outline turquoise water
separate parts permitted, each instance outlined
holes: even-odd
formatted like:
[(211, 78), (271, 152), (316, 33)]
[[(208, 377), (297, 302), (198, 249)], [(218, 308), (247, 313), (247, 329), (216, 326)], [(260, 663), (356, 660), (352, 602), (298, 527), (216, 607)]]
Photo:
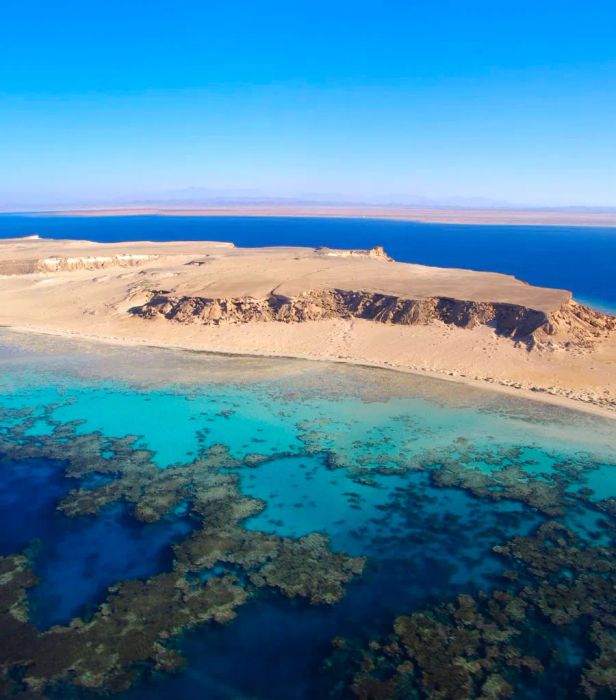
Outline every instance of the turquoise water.
[[(12, 624), (34, 624), (0, 639), (0, 668), (7, 669), (2, 690), (8, 698), (25, 688), (46, 687), (49, 698), (88, 697), (111, 691), (127, 698), (276, 698), (358, 697), (357, 680), (347, 677), (356, 662), (353, 650), (391, 632), (396, 617), (430, 609), (459, 595), (486, 596), (504, 587), (515, 594), (516, 578), (503, 578), (509, 567), (497, 549), (515, 538), (529, 542), (545, 523), (563, 523), (587, 546), (611, 547), (613, 529), (609, 498), (616, 497), (616, 450), (613, 421), (448, 383), (379, 370), (285, 360), (222, 357), (148, 349), (115, 348), (0, 333), (0, 557), (22, 553), (38, 581), (27, 585), (23, 606), (3, 612)], [(545, 621), (529, 617), (523, 638), (541, 657), (545, 668), (540, 682), (504, 668), (519, 697), (579, 697), (562, 686), (578, 687), (591, 651), (589, 620), (564, 629), (546, 627)], [(167, 629), (164, 623), (198, 591), (220, 580), (242, 591), (233, 619), (200, 622), (194, 607), (182, 623)], [(115, 640), (130, 637), (132, 625), (138, 625), (129, 663), (116, 660), (102, 672), (91, 645), (68, 642), (91, 628), (101, 649), (115, 649)], [(326, 603), (309, 592), (334, 577), (342, 560), (356, 562), (354, 572), (341, 578), (333, 599)], [(568, 661), (550, 661), (536, 638), (551, 639), (581, 650)], [(120, 614), (114, 604), (118, 584), (141, 581), (151, 588), (136, 588)], [(75, 668), (90, 671), (50, 671), (61, 655), (83, 654)], [(185, 661), (173, 668), (160, 660), (161, 649), (180, 653)], [(187, 557), (184, 547), (207, 533), (207, 548)], [(311, 542), (298, 559), (275, 559), (305, 541)], [(41, 650), (49, 633), (55, 635), (53, 662)], [(152, 649), (145, 644), (153, 624), (163, 630)], [(28, 663), (13, 641), (23, 637)], [(172, 589), (163, 588), (164, 575), (176, 577)], [(315, 545), (314, 532), (326, 538), (324, 548)], [(418, 697), (430, 696), (417, 679)], [(0, 574), (0, 587), (16, 580)]]

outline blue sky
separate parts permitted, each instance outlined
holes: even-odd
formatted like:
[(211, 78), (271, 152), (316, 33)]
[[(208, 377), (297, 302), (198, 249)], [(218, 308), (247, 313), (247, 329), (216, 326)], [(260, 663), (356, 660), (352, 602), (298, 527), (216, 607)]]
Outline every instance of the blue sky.
[(387, 202), (424, 201), (472, 203), (482, 201), (535, 205), (616, 206), (616, 3), (604, 1), (455, 0), (355, 2), (156, 0), (52, 1), (4, 0), (0, 6), (0, 208), (172, 199), (278, 197)]

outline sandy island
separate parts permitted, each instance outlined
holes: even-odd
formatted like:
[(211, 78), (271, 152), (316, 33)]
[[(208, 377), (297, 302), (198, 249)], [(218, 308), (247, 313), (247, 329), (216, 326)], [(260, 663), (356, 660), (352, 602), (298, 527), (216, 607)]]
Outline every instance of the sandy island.
[(216, 352), (295, 357), (356, 363), (438, 376), (616, 417), (616, 319), (574, 302), (569, 291), (530, 286), (508, 275), (398, 263), (390, 259), (382, 249), (355, 251), (303, 248), (240, 249), (223, 242), (133, 242), (114, 244), (30, 238), (0, 240), (0, 324), (18, 330), (86, 338), (115, 343), (152, 345)]

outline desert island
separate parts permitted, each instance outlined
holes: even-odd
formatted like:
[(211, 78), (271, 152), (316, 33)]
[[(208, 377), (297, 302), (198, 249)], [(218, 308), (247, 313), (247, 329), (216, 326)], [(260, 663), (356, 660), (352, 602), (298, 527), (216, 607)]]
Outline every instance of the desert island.
[(340, 250), (291, 247), (241, 249), (227, 242), (136, 242), (114, 243), (47, 239), (31, 237), (0, 240), (0, 324), (16, 330), (63, 335), (115, 343), (152, 345), (213, 352), (295, 357), (372, 365), (476, 384), (616, 417), (616, 318), (576, 302), (569, 291), (536, 287), (508, 275), (395, 262), (378, 246), (370, 250)]

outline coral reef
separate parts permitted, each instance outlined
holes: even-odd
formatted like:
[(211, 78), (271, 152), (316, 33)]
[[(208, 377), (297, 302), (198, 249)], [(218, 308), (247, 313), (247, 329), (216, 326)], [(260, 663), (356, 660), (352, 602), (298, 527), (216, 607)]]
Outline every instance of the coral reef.
[(117, 692), (128, 687), (137, 675), (135, 663), (149, 660), (157, 669), (172, 670), (181, 664), (181, 657), (166, 643), (185, 629), (210, 621), (225, 623), (234, 617), (236, 608), (244, 603), (249, 595), (231, 575), (214, 577), (204, 582), (189, 582), (181, 572), (162, 573), (145, 581), (127, 581), (110, 588), (108, 597), (89, 621), (76, 618), (66, 627), (57, 626), (41, 633), (24, 618), (25, 588), (35, 582), (21, 561), (13, 560), (14, 569), (0, 578), (1, 600), (19, 598), (10, 609), (3, 603), (0, 613), (1, 626), (0, 667), (7, 682), (13, 671), (20, 669), (19, 684), (30, 691), (43, 692), (50, 683), (65, 680), (76, 686)]
[[(615, 511), (613, 498), (596, 499), (585, 478), (600, 465), (592, 456), (580, 453), (568, 459), (539, 449), (504, 446), (494, 442), (480, 448), (465, 437), (426, 452), (389, 455), (388, 437), (366, 433), (346, 451), (330, 440), (333, 423), (322, 419), (302, 422), (297, 428), (307, 453), (323, 452), (330, 470), (346, 469), (346, 476), (360, 484), (377, 486), (375, 475), (406, 474), (409, 482), (395, 490), (370, 521), (373, 541), (385, 553), (395, 528), (417, 548), (416, 566), (441, 553), (443, 567), (449, 565), (442, 553), (460, 548), (473, 571), (491, 554), (502, 564), (497, 585), (484, 592), (470, 586), (453, 598), (453, 588), (431, 591), (443, 602), (391, 612), (390, 632), (374, 631), (362, 639), (336, 637), (325, 675), (330, 681), (322, 697), (371, 699), (422, 698), (455, 700), (521, 697), (538, 687), (549, 688), (555, 698), (565, 686), (569, 697), (607, 699), (616, 693)], [(248, 600), (265, 588), (312, 605), (331, 605), (341, 601), (348, 583), (363, 573), (366, 559), (332, 551), (328, 538), (317, 532), (296, 539), (248, 529), (244, 521), (263, 510), (265, 502), (240, 493), (238, 472), (282, 456), (253, 453), (238, 460), (224, 444), (205, 444), (206, 432), (194, 460), (162, 469), (155, 465), (151, 451), (139, 448), (137, 436), (111, 438), (95, 432), (83, 433), (79, 422), (61, 423), (53, 418), (57, 404), (43, 410), (3, 408), (0, 412), (0, 454), (16, 460), (40, 457), (60, 461), (74, 487), (56, 506), (65, 517), (95, 516), (113, 503), (123, 502), (135, 519), (147, 523), (186, 516), (193, 526), (191, 534), (173, 546), (173, 565), (145, 580), (120, 581), (108, 589), (104, 602), (90, 614), (42, 631), (34, 626), (28, 610), (28, 590), (37, 584), (29, 552), (0, 557), (0, 697), (41, 698), (66, 685), (103, 694), (126, 690), (143, 672), (173, 672), (184, 663), (176, 639), (199, 625), (228, 623)], [(454, 513), (440, 512), (428, 487), (463, 490), (474, 505), (466, 512), (464, 529)], [(602, 532), (593, 540), (566, 526), (569, 515), (592, 511)], [(51, 429), (50, 434), (31, 434), (41, 414)], [(361, 509), (361, 498), (352, 486), (344, 495), (353, 506)], [(520, 536), (502, 536), (506, 519)], [(498, 517), (485, 518), (486, 500)], [(513, 509), (501, 508), (500, 501), (514, 501)]]
[[(135, 437), (107, 438), (97, 433), (76, 434), (77, 423), (59, 424), (50, 417), (54, 407), (48, 406), (46, 419), (55, 427), (51, 435), (27, 437), (35, 419), (28, 410), (4, 410), (5, 427), (0, 435), (0, 453), (15, 459), (44, 457), (63, 460), (67, 476), (77, 480), (100, 475), (108, 478), (73, 489), (57, 508), (67, 516), (93, 515), (116, 500), (131, 504), (135, 518), (145, 522), (159, 521), (182, 503), (196, 527), (189, 539), (175, 545), (173, 569), (144, 580), (122, 581), (111, 587), (105, 600), (89, 619), (75, 618), (67, 625), (40, 631), (29, 621), (26, 590), (37, 583), (27, 556), (18, 555), (0, 558), (0, 695), (20, 697), (43, 697), (48, 688), (58, 683), (115, 693), (130, 686), (145, 668), (172, 672), (182, 664), (182, 656), (173, 648), (172, 641), (185, 630), (210, 622), (225, 623), (234, 617), (237, 609), (262, 587), (274, 588), (291, 597), (302, 596), (314, 604), (334, 604), (344, 596), (344, 584), (362, 572), (365, 560), (330, 551), (327, 538), (317, 533), (297, 540), (244, 530), (240, 522), (265, 507), (261, 501), (240, 495), (236, 476), (228, 471), (245, 463), (233, 458), (223, 445), (205, 447), (192, 463), (161, 469), (153, 465), (151, 452), (135, 448)], [(246, 464), (253, 467), (266, 457), (249, 454)]]
[[(347, 676), (346, 690), (339, 691), (337, 697), (346, 697), (347, 691), (364, 700), (407, 698), (428, 698), (436, 700), (491, 699), (513, 697), (525, 688), (536, 687), (543, 674), (552, 676), (554, 697), (562, 685), (572, 698), (570, 684), (577, 684), (577, 697), (602, 698), (612, 697), (616, 686), (615, 646), (616, 624), (616, 603), (613, 592), (616, 581), (616, 566), (613, 547), (589, 546), (563, 525), (553, 520), (541, 525), (533, 535), (516, 538), (493, 549), (511, 567), (502, 575), (507, 588), (494, 590), (491, 594), (459, 595), (454, 601), (426, 610), (396, 617), (389, 636), (370, 640), (366, 645), (354, 640), (335, 639), (330, 671)], [(584, 663), (571, 662), (567, 657), (565, 641), (573, 648), (595, 648), (595, 655)], [(561, 641), (560, 650), (547, 643), (548, 639)]]
[(332, 553), (329, 548), (327, 538), (321, 534), (315, 533), (296, 540), (282, 540), (277, 554), (250, 577), (252, 582), (260, 586), (266, 585), (278, 588), (289, 597), (300, 596), (308, 597), (313, 604), (339, 602), (344, 593), (343, 584), (362, 573), (365, 561), (363, 558), (351, 558), (339, 553)]
[(525, 453), (524, 448), (509, 448), (496, 445), (492, 450), (477, 449), (471, 442), (461, 442), (448, 452), (438, 450), (426, 455), (422, 461), (423, 468), (430, 470), (432, 481), (435, 486), (463, 488), (479, 498), (485, 498), (496, 501), (507, 500), (519, 501), (538, 511), (552, 517), (561, 515), (583, 495), (570, 488), (574, 485), (582, 486), (587, 473), (597, 468), (591, 455), (579, 453), (574, 459), (563, 460), (556, 455), (542, 451), (541, 456), (548, 464), (542, 467), (537, 460)]

